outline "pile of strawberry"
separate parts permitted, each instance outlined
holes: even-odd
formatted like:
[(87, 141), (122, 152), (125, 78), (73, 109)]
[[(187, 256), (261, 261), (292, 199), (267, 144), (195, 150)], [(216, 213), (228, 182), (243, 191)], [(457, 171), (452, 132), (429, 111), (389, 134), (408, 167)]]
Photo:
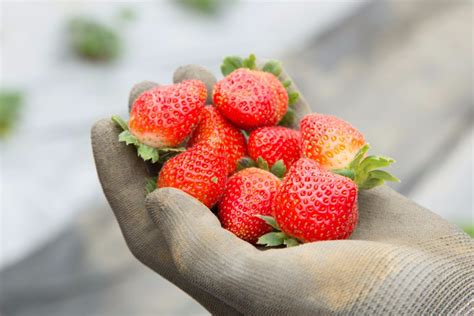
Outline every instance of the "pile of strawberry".
[(132, 106), (128, 124), (116, 117), (112, 118), (123, 130), (119, 137), (120, 141), (136, 145), (138, 156), (162, 167), (150, 188), (174, 187), (188, 193), (216, 212), (224, 228), (250, 243), (272, 246), (284, 245), (291, 246), (306, 242), (348, 238), (356, 226), (358, 217), (357, 200), (358, 191), (381, 185), (386, 181), (399, 181), (395, 177), (379, 168), (389, 166), (394, 160), (380, 156), (366, 156), (369, 147), (361, 133), (348, 123), (334, 116), (321, 114), (308, 114), (301, 121), (299, 130), (291, 129), (295, 119), (295, 108), (299, 95), (290, 91), (292, 82), (279, 80), (282, 70), (278, 61), (269, 61), (258, 69), (254, 54), (247, 58), (227, 57), (221, 67), (224, 77), (213, 86), (212, 104), (206, 106), (207, 88), (201, 80), (189, 80), (166, 86), (152, 86), (137, 97)]

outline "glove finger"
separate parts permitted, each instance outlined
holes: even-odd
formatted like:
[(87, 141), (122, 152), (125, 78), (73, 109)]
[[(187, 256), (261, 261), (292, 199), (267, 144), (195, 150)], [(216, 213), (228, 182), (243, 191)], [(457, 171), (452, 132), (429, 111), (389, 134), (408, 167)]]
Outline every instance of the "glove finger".
[(128, 246), (134, 255), (140, 259), (149, 245), (155, 244), (158, 237), (156, 229), (145, 208), (145, 184), (148, 177), (144, 162), (138, 157), (135, 148), (128, 146), (118, 141), (118, 134), (122, 131), (110, 120), (104, 119), (94, 125), (91, 132), (91, 138), (94, 157), (99, 178), (105, 195), (117, 219)]
[(235, 315), (236, 311), (212, 296), (191, 284), (182, 278), (177, 271), (161, 234), (152, 221), (145, 207), (145, 180), (149, 176), (142, 160), (137, 157), (136, 150), (131, 146), (127, 146), (117, 141), (120, 130), (109, 120), (101, 120), (95, 124), (92, 130), (92, 146), (97, 169), (100, 181), (107, 199), (114, 212), (126, 241), (131, 251), (140, 261), (172, 282), (196, 299), (209, 311)]
[(295, 125), (292, 127), (297, 128), (299, 127), (299, 123), (300, 121), (303, 117), (311, 112), (311, 108), (301, 92), (298, 88), (295, 83), (288, 74), (282, 66), (282, 73), (280, 74), (280, 78), (284, 81), (291, 80), (292, 84), (290, 85), (289, 90), (291, 92), (295, 92), (299, 94), (299, 97), (293, 107), (294, 107), (296, 114)]
[(173, 75), (173, 82), (177, 83), (181, 82), (185, 80), (195, 79), (200, 80), (205, 83), (207, 90), (207, 101), (206, 99), (207, 104), (212, 104), (212, 100), (213, 88), (216, 82), (216, 78), (211, 71), (204, 67), (199, 65), (190, 64), (177, 68)]
[[(349, 270), (343, 274), (344, 278), (337, 278), (334, 282), (334, 275), (344, 271), (337, 271), (336, 262), (355, 261), (364, 250), (356, 251), (359, 245), (352, 241), (347, 241), (342, 245), (335, 242), (321, 243), (314, 243), (286, 249), (273, 249), (261, 251), (222, 228), (216, 216), (200, 202), (183, 192), (173, 188), (164, 188), (155, 191), (147, 197), (146, 206), (153, 220), (162, 232), (178, 271), (185, 279), (236, 309), (245, 313), (286, 314), (325, 313), (333, 311), (331, 298), (338, 298), (334, 291), (330, 293), (324, 292), (325, 284), (333, 284), (333, 288), (339, 288), (350, 279)], [(366, 248), (368, 242), (360, 242), (362, 248)], [(359, 270), (363, 270), (364, 266), (358, 266)]]
[(456, 227), (437, 215), (408, 199), (387, 186), (384, 186), (360, 192), (358, 201), (359, 215), (358, 225), (350, 239), (354, 239), (389, 242), (401, 245), (402, 244), (408, 245), (425, 240), (430, 240), (442, 236), (450, 235), (459, 231)]
[[(197, 200), (180, 190), (172, 188), (161, 188), (148, 195), (146, 202), (146, 207), (159, 230), (163, 232), (164, 241), (168, 246), (177, 269), (183, 277), (211, 295), (241, 311), (240, 306), (235, 306), (234, 299), (221, 293), (217, 290), (221, 285), (224, 289), (230, 282), (239, 287), (234, 281), (246, 282), (240, 273), (233, 273), (230, 265), (236, 264), (245, 258), (251, 260), (252, 256), (257, 255), (260, 251), (248, 243), (240, 239), (228, 231), (222, 228), (216, 216), (205, 206)], [(224, 266), (228, 266), (223, 275), (216, 271), (223, 271)], [(235, 259), (234, 263), (229, 262)]]
[[(296, 85), (285, 69), (283, 65), (281, 67), (282, 70), (279, 76), (279, 78), (282, 82), (290, 80), (291, 84), (288, 89), (289, 93), (294, 92), (298, 93), (299, 97), (293, 107), (295, 111), (295, 118), (294, 123), (292, 127), (295, 128), (299, 128), (299, 123), (302, 118), (307, 114), (311, 113), (311, 108), (301, 92)], [(266, 59), (259, 59), (257, 62), (259, 69), (262, 69), (265, 63), (270, 60)]]
[[(381, 301), (380, 294), (387, 301), (387, 309), (400, 311), (400, 301), (408, 302), (411, 311), (415, 311), (419, 304), (418, 296), (406, 295), (414, 290), (436, 295), (436, 286), (446, 283), (444, 266), (449, 266), (459, 275), (465, 270), (469, 255), (456, 257), (463, 261), (463, 266), (456, 266), (453, 261), (439, 260), (441, 255), (424, 251), (432, 248), (433, 244), (426, 244), (415, 247), (400, 246), (389, 243), (360, 240), (342, 240), (310, 243), (286, 249), (259, 250), (222, 229), (216, 217), (202, 204), (185, 193), (171, 188), (164, 188), (156, 191), (148, 196), (146, 204), (153, 219), (162, 231), (176, 266), (183, 278), (243, 313), (262, 314), (328, 314), (333, 313), (350, 314), (358, 310), (367, 313), (367, 305), (372, 306)], [(468, 244), (464, 239), (463, 246), (457, 250), (466, 251)], [(446, 247), (438, 244), (439, 252), (444, 253)], [(374, 309), (382, 311), (385, 305)], [(440, 241), (435, 239), (434, 244)]]
[(153, 88), (159, 86), (159, 84), (155, 82), (149, 81), (142, 81), (142, 82), (135, 84), (132, 88), (129, 94), (128, 108), (129, 112), (130, 112), (136, 99), (144, 92)]

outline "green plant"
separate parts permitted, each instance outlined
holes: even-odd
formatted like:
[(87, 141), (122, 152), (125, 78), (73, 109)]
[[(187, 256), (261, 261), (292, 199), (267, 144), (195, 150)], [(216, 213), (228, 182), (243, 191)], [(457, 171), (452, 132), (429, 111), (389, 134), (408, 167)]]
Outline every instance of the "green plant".
[(11, 131), (14, 125), (18, 120), (19, 116), (23, 103), (23, 94), (19, 91), (8, 91), (0, 91), (0, 138), (5, 138)]
[(70, 20), (68, 29), (71, 46), (74, 52), (83, 58), (96, 61), (108, 61), (117, 58), (120, 53), (122, 46), (121, 38), (116, 30), (104, 24), (89, 18), (81, 17), (77, 17)]

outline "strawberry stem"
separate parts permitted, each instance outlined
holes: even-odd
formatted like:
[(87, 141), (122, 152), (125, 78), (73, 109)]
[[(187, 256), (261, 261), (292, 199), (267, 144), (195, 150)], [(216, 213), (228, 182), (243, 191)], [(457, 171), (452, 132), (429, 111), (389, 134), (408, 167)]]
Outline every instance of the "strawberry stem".
[(394, 182), (401, 182), (398, 178), (388, 172), (378, 169), (390, 166), (390, 165), (396, 161), (394, 159), (382, 156), (374, 156), (376, 155), (365, 156), (370, 148), (370, 144), (365, 144), (358, 152), (347, 168), (341, 169), (333, 169), (332, 172), (346, 177), (352, 179), (361, 190), (367, 190), (382, 185), (387, 181)]

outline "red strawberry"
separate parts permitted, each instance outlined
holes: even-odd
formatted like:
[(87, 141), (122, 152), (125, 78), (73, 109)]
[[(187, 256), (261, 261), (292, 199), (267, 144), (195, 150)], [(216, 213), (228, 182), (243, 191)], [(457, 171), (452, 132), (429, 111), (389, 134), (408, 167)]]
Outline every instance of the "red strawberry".
[[(232, 122), (238, 126), (245, 129), (251, 129), (262, 126), (269, 126), (278, 124), (286, 126), (293, 126), (295, 114), (293, 106), (299, 98), (299, 94), (289, 87), (292, 85), (291, 80), (280, 81), (280, 76), (283, 70), (280, 62), (275, 60), (269, 60), (260, 67), (262, 68), (257, 68), (255, 55), (251, 54), (248, 58), (243, 59), (237, 56), (230, 56), (225, 58), (221, 67), (222, 74), (227, 77), (222, 80), (216, 96), (216, 92), (214, 89), (214, 103), (225, 116), (232, 121), (234, 113), (239, 113)], [(274, 111), (268, 108), (267, 102), (269, 99), (273, 105)], [(265, 87), (265, 86), (270, 87), (271, 93)], [(275, 113), (272, 116), (270, 112)]]
[(263, 72), (258, 72), (271, 87), (276, 98), (276, 118), (275, 120), (278, 124), (287, 112), (288, 108), (288, 104), (289, 100), (287, 91), (283, 85), (280, 81), (274, 74), (267, 72), (261, 71)]
[(248, 141), (248, 152), (250, 157), (256, 161), (261, 156), (270, 166), (274, 165), (277, 160), (282, 160), (287, 169), (301, 157), (300, 132), (295, 130), (279, 126), (258, 128), (250, 133)]
[(277, 123), (277, 112), (276, 108), (277, 100), (274, 92), (272, 86), (268, 84), (264, 77), (260, 75), (260, 71), (252, 70), (242, 68), (234, 71), (224, 78), (216, 83), (213, 92), (213, 100), (215, 105), (224, 116), (238, 127), (245, 129), (251, 129), (262, 126), (273, 125)]
[(207, 142), (200, 143), (180, 154), (168, 160), (160, 171), (157, 183), (157, 188), (168, 187), (172, 187), (177, 188), (191, 195), (210, 208), (218, 201), (225, 187), (227, 171), (227, 162), (223, 155), (220, 140), (214, 137)]
[(245, 136), (240, 131), (229, 123), (219, 112), (215, 107), (209, 105), (204, 108), (200, 122), (188, 142), (188, 148), (207, 141), (217, 133), (223, 144), (223, 148), (224, 154), (227, 158), (227, 172), (232, 173), (236, 168), (237, 161), (246, 154)]
[(273, 230), (267, 223), (256, 215), (271, 215), (271, 202), (280, 185), (280, 180), (275, 176), (269, 172), (256, 168), (248, 168), (240, 171), (231, 176), (228, 180), (224, 194), (218, 205), (218, 215), (223, 227), (246, 241), (253, 243), (257, 242), (258, 238), (264, 234)]
[(181, 83), (165, 86), (160, 86), (146, 91), (139, 96), (134, 103), (132, 110), (130, 114), (129, 127), (130, 132), (137, 138), (139, 142), (149, 146), (157, 148), (164, 147), (174, 147), (183, 142), (197, 124), (207, 96), (207, 89), (203, 82), (196, 80), (188, 80)]
[(393, 159), (381, 156), (365, 156), (369, 148), (362, 134), (349, 123), (334, 116), (319, 114), (309, 114), (302, 119), (301, 123), (302, 151), (304, 156), (317, 162), (321, 167), (331, 170), (336, 173), (346, 176), (355, 181), (359, 189), (369, 189), (382, 184), (386, 181), (400, 182), (399, 180), (389, 173), (378, 168), (390, 166), (394, 161)]
[(301, 158), (290, 169), (274, 199), (272, 206), (273, 213), (280, 228), (286, 235), (297, 239), (303, 242), (309, 242), (323, 240), (344, 239), (349, 237), (356, 225), (358, 216), (357, 207), (357, 186), (352, 180), (325, 170), (314, 161), (306, 158)]
[(345, 168), (353, 159), (358, 151), (365, 143), (364, 137), (360, 132), (347, 122), (331, 115), (315, 114), (309, 114), (302, 119), (301, 124), (302, 143), (303, 149), (303, 155), (316, 161), (323, 167), (327, 169)]

